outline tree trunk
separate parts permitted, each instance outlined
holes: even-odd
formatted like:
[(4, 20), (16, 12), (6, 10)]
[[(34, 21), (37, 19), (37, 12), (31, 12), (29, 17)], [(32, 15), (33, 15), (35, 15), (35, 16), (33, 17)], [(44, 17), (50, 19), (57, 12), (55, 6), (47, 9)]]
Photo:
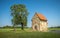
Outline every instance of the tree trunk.
[(22, 22), (21, 25), (21, 29), (24, 30), (24, 27)]
[(14, 26), (14, 31), (16, 31), (16, 28)]
[(14, 30), (12, 31), (16, 31), (16, 29), (14, 25)]

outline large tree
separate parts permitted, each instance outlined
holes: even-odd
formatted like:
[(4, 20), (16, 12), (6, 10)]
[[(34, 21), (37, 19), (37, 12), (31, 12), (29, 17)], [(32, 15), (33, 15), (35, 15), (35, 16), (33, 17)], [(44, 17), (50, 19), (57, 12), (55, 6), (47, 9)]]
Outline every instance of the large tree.
[(13, 26), (18, 25), (22, 24), (21, 25), (21, 29), (23, 30), (24, 26), (28, 25), (27, 24), (27, 20), (28, 12), (25, 5), (23, 4), (14, 4), (16, 5), (12, 5), (10, 8), (11, 10), (11, 14), (13, 18), (12, 17), (12, 22)]

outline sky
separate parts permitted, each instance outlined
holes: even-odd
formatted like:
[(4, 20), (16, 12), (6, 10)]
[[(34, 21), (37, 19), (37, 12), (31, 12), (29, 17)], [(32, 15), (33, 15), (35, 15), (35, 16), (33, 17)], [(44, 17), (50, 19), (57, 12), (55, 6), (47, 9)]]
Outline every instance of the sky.
[(0, 0), (0, 27), (8, 25), (10, 26), (11, 25), (12, 26), (11, 20), (12, 18), (11, 14), (10, 7), (15, 4), (25, 4), (27, 9), (29, 13), (28, 17), (28, 21), (27, 26), (30, 27), (32, 26), (32, 21), (31, 20), (35, 13), (36, 12), (43, 14), (47, 19), (48, 21), (48, 27), (60, 26), (60, 0)]

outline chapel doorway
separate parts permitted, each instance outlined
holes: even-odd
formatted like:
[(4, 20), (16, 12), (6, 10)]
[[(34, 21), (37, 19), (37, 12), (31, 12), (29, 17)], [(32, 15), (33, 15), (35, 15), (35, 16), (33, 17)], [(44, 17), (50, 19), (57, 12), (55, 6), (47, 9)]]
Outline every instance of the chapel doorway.
[(37, 25), (35, 25), (35, 30), (39, 30), (37, 28)]

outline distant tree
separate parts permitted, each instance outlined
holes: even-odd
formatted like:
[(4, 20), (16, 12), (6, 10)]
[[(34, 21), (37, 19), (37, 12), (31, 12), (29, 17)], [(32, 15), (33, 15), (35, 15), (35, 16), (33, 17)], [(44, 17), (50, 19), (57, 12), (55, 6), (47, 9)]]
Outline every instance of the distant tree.
[[(11, 16), (13, 17), (11, 21), (12, 21), (13, 26), (15, 27), (15, 25), (20, 25), (21, 23), (21, 28), (23, 31), (24, 26), (27, 26), (27, 20), (28, 12), (25, 5), (23, 4), (16, 4), (14, 5), (13, 5), (10, 7), (11, 11)], [(15, 30), (15, 29), (14, 28), (14, 30)]]
[(3, 26), (3, 28), (11, 28), (13, 26), (5, 25), (7, 26)]

